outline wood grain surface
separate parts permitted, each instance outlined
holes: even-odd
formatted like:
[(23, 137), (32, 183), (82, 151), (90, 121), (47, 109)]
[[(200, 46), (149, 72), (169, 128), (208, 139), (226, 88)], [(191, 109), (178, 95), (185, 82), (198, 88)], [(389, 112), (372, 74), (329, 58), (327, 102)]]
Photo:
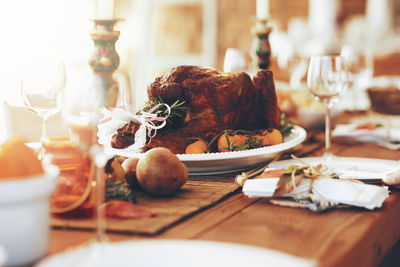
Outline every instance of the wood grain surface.
[[(319, 266), (378, 266), (387, 253), (391, 250), (400, 239), (400, 191), (392, 188), (390, 196), (384, 203), (382, 208), (371, 211), (359, 208), (346, 208), (336, 209), (320, 214), (316, 214), (305, 209), (276, 206), (269, 203), (267, 199), (249, 198), (234, 189), (226, 195), (220, 193), (218, 203), (204, 206), (200, 211), (192, 213), (155, 235), (149, 236), (123, 234), (114, 232), (107, 235), (110, 241), (136, 240), (143, 239), (181, 239), (210, 240), (252, 245), (284, 252), (316, 261)], [(392, 160), (400, 160), (400, 150), (390, 150), (373, 144), (361, 143), (342, 143), (337, 140), (333, 140), (333, 151), (337, 156), (376, 158)], [(93, 238), (94, 234), (87, 231), (52, 229), (51, 234), (49, 254), (53, 254), (75, 246), (84, 244)], [(319, 131), (309, 133), (309, 139), (295, 153), (302, 156), (320, 156), (323, 152), (324, 133)], [(400, 262), (398, 254), (383, 262), (391, 262), (395, 265)], [(206, 180), (204, 185), (212, 187), (218, 186)], [(234, 176), (225, 175), (225, 180), (232, 180)], [(195, 177), (194, 181), (202, 181), (205, 177)], [(194, 200), (190, 203), (202, 203), (203, 200)]]

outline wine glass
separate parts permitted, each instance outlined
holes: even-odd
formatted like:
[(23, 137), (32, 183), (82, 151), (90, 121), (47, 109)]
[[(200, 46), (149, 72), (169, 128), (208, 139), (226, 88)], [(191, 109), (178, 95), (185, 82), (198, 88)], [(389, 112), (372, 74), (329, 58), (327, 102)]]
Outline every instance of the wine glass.
[(63, 110), (63, 118), (69, 126), (71, 142), (77, 145), (83, 154), (89, 159), (91, 168), (94, 170), (93, 175), (87, 178), (91, 181), (90, 186), (93, 186), (94, 208), (96, 219), (96, 230), (95, 237), (89, 245), (90, 251), (90, 256), (85, 259), (79, 266), (98, 266), (102, 259), (104, 241), (107, 241), (105, 234), (105, 212), (104, 207), (106, 185), (105, 166), (107, 162), (112, 156), (105, 153), (103, 147), (98, 144), (97, 139), (97, 125), (103, 116), (102, 112), (106, 105), (107, 95), (100, 84), (101, 80), (97, 74), (82, 72), (71, 74), (72, 78), (65, 98), (65, 104)]
[(301, 81), (302, 79), (305, 75), (307, 71), (308, 64), (307, 60), (303, 57), (297, 54), (294, 54), (287, 58), (286, 67), (290, 79), (289, 84), (290, 84), (290, 88), (294, 89), (298, 89), (301, 88)]
[(346, 82), (347, 80), (347, 67), (344, 58), (339, 56), (312, 56), (309, 64), (307, 80), (308, 87), (313, 97), (318, 101), (324, 104), (326, 109), (325, 122), (325, 150), (324, 157), (328, 160), (333, 157), (331, 150), (331, 126), (330, 111), (334, 104), (338, 101), (340, 96), (345, 90), (347, 86)]
[(233, 48), (228, 48), (226, 51), (224, 59), (224, 64), (223, 68), (224, 72), (243, 72), (247, 70), (247, 64), (246, 59), (244, 54), (241, 50)]
[(361, 91), (368, 83), (372, 77), (373, 69), (373, 59), (371, 54), (366, 51), (361, 49), (357, 49), (353, 47), (348, 45), (344, 45), (341, 50), (340, 56), (341, 56), (345, 59), (348, 71), (348, 83), (349, 87), (347, 100), (345, 104), (345, 108), (352, 110), (360, 110), (367, 107), (364, 105), (368, 105), (368, 99), (367, 95), (365, 91)]
[(49, 117), (59, 112), (62, 106), (65, 83), (65, 67), (63, 62), (55, 65), (45, 64), (38, 67), (33, 67), (23, 72), (20, 89), (21, 91), (21, 96), (24, 104), (29, 110), (43, 119), (42, 133), (40, 138), (41, 146), (39, 157), (43, 160), (44, 152), (44, 147), (43, 145), (47, 135), (47, 128), (46, 124)]
[(289, 44), (285, 49), (278, 53), (278, 67), (287, 73), (289, 77), (289, 84), (291, 89), (301, 89), (301, 84), (302, 79), (307, 73), (308, 62), (307, 58), (299, 54), (299, 52), (294, 49), (292, 44)]

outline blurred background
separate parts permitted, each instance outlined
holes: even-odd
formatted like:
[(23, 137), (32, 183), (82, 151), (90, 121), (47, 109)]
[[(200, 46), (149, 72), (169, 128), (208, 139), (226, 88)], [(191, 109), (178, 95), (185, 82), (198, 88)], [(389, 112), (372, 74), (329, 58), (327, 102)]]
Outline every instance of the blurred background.
[[(146, 99), (146, 86), (159, 76), (175, 66), (184, 64), (208, 66), (223, 70), (228, 48), (236, 51), (241, 63), (239, 71), (254, 71), (252, 43), (254, 39), (252, 31), (256, 16), (256, 0), (112, 0), (114, 17), (124, 19), (115, 26), (121, 33), (115, 47), (120, 57), (118, 72), (121, 87), (129, 93), (130, 103), (133, 108), (140, 106)], [(278, 87), (300, 87), (304, 80), (308, 57), (315, 54), (338, 54), (345, 45), (367, 57), (369, 75), (374, 77), (400, 74), (400, 61), (400, 0), (268, 0), (269, 25), (273, 28), (269, 38), (272, 50), (271, 67)], [(0, 2), (0, 30), (2, 34), (0, 45), (0, 101), (7, 103), (0, 107), (3, 118), (0, 122), (0, 135), (5, 136), (11, 131), (32, 140), (38, 139), (40, 135), (40, 119), (26, 111), (22, 106), (19, 93), (21, 70), (27, 59), (38, 54), (61, 58), (66, 62), (68, 85), (77, 89), (84, 85), (79, 74), (91, 72), (87, 62), (93, 46), (89, 33), (92, 26), (91, 18), (95, 18), (99, 0), (15, 0)], [(61, 118), (57, 115), (49, 118), (49, 134), (58, 134), (64, 129), (53, 125)], [(40, 58), (34, 66), (40, 68)]]

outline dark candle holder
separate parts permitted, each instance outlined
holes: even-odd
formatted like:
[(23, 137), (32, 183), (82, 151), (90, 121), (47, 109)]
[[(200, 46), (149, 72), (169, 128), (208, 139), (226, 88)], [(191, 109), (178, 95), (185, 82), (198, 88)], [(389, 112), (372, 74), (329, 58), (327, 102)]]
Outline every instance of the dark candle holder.
[(107, 20), (93, 19), (94, 25), (90, 32), (90, 36), (94, 43), (92, 53), (89, 59), (89, 64), (92, 69), (95, 76), (96, 86), (101, 87), (106, 99), (104, 104), (107, 109), (111, 109), (117, 106), (120, 93), (119, 86), (113, 74), (118, 68), (120, 61), (119, 56), (115, 48), (115, 44), (119, 37), (120, 32), (114, 30), (114, 26), (122, 19), (113, 19)]
[(271, 31), (271, 27), (267, 25), (268, 23), (267, 19), (257, 19), (252, 29), (252, 32), (254, 36), (253, 45), (253, 53), (255, 52), (256, 57), (255, 58), (256, 63), (259, 69), (267, 69), (270, 65), (271, 48), (269, 41), (269, 35)]

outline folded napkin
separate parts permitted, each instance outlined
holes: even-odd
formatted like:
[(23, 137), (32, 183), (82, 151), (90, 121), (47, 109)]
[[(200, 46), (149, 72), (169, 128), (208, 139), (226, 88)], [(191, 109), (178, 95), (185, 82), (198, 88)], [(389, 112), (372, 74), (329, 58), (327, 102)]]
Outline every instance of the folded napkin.
[[(319, 203), (322, 201), (332, 204), (344, 204), (358, 207), (362, 207), (370, 210), (381, 207), (384, 201), (389, 195), (388, 187), (383, 187), (365, 184), (358, 182), (336, 179), (323, 178), (321, 179), (315, 179), (312, 185), (312, 197)], [(245, 182), (242, 190), (244, 194), (250, 197), (272, 197), (280, 178), (261, 178), (259, 179), (250, 179)], [(308, 194), (309, 186), (310, 188), (311, 179), (302, 179), (301, 183), (289, 193), (284, 195), (283, 197), (299, 198), (304, 199), (304, 195)]]
[(397, 187), (399, 187), (400, 185), (400, 163), (399, 161), (399, 165), (393, 169), (389, 171), (383, 172), (376, 172), (356, 170), (346, 170), (336, 169), (335, 171), (338, 175), (339, 180), (340, 179), (354, 179), (361, 180), (364, 182), (379, 180), (384, 183), (390, 185)]
[(394, 186), (400, 187), (400, 164), (399, 166), (392, 170), (385, 173), (386, 174), (383, 178), (383, 181), (387, 184), (392, 185), (396, 185)]
[(312, 192), (316, 192), (327, 200), (342, 204), (345, 204), (353, 206), (362, 207), (372, 210), (372, 209), (381, 207), (385, 199), (389, 196), (389, 192), (388, 187), (384, 186), (384, 187), (349, 181), (334, 179), (318, 179), (314, 181)]
[[(348, 124), (338, 124), (332, 132), (332, 137), (351, 139), (356, 141), (365, 142), (376, 143), (387, 148), (391, 149), (396, 150), (400, 149), (400, 144), (393, 143), (386, 141), (389, 135), (388, 128), (384, 126), (373, 127), (374, 123), (352, 123)], [(396, 137), (400, 136), (400, 129), (394, 127), (390, 129), (390, 136)]]
[(332, 136), (339, 136), (365, 139), (366, 140), (370, 139), (371, 140), (381, 139), (386, 138), (387, 134), (387, 130), (386, 127), (381, 126), (375, 127), (373, 127), (371, 123), (371, 128), (367, 128), (367, 127), (364, 128), (360, 127), (361, 123), (352, 123), (348, 124), (338, 124), (332, 132)]
[(362, 180), (379, 179), (383, 179), (387, 177), (387, 173), (382, 173), (366, 171), (352, 170), (345, 170), (343, 171), (338, 171), (337, 170), (339, 179), (357, 179)]
[(260, 179), (254, 179), (246, 180), (246, 181), (243, 186), (242, 190), (244, 194), (250, 197), (272, 197), (276, 187), (279, 180), (279, 178), (264, 178)]

